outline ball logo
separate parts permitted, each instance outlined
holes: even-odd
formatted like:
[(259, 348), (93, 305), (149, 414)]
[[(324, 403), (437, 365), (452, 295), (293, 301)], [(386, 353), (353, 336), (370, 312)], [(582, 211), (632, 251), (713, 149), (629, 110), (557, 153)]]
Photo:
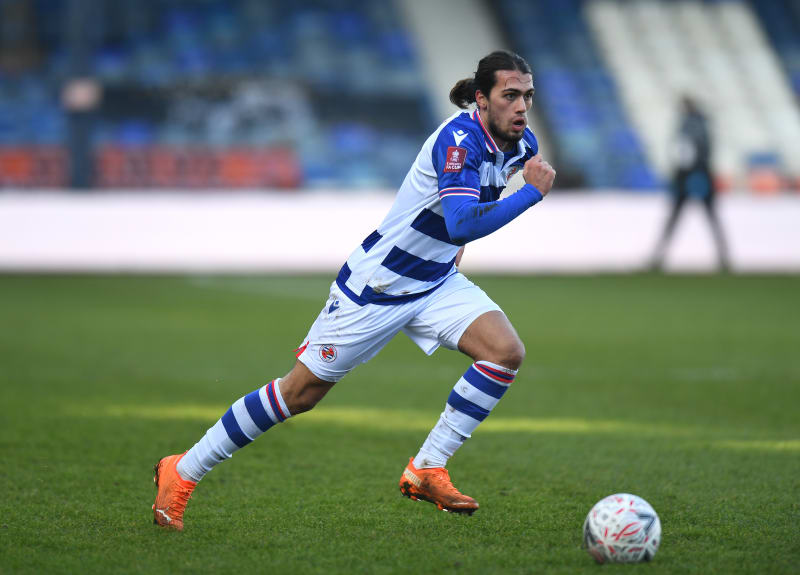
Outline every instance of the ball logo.
[(337, 357), (337, 350), (335, 346), (331, 344), (321, 345), (319, 352), (319, 355), (322, 360), (327, 363), (333, 362)]

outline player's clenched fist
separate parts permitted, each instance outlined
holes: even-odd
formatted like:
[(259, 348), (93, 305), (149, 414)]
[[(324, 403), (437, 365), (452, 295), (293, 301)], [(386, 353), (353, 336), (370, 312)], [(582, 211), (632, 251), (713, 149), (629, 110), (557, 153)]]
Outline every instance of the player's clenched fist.
[(523, 178), (525, 182), (532, 185), (538, 189), (543, 196), (546, 196), (553, 184), (556, 173), (550, 164), (542, 158), (540, 154), (536, 154), (524, 164), (523, 173)]

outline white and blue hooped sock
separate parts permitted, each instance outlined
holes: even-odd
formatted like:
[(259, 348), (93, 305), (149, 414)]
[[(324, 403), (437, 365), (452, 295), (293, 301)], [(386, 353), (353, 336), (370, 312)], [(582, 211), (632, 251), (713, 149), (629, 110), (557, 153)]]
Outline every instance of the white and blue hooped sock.
[(415, 458), (413, 463), (416, 468), (444, 467), (447, 461), (488, 415), (513, 382), (517, 371), (486, 361), (478, 361), (473, 364), (458, 381), (449, 395), (445, 409)]
[(281, 395), (279, 387), (280, 378), (279, 378), (237, 400), (227, 411), (185, 455), (178, 462), (177, 471), (183, 479), (197, 482), (216, 465), (231, 457), (234, 452), (248, 444), (271, 427), (288, 419), (291, 415)]

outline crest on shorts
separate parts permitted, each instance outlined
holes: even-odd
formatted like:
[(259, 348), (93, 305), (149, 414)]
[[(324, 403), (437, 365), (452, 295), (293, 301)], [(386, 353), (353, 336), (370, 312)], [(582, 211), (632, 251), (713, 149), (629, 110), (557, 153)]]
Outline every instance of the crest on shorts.
[(337, 357), (337, 351), (336, 347), (332, 344), (327, 344), (321, 346), (319, 350), (319, 355), (321, 360), (327, 363), (333, 362)]

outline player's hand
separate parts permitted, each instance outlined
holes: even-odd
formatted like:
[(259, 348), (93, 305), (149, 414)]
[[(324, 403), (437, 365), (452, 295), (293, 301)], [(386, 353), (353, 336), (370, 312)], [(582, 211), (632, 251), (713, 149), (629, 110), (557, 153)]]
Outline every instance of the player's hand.
[(523, 171), (523, 178), (526, 183), (532, 185), (538, 189), (543, 196), (546, 196), (553, 184), (556, 173), (552, 166), (537, 153), (524, 164)]

